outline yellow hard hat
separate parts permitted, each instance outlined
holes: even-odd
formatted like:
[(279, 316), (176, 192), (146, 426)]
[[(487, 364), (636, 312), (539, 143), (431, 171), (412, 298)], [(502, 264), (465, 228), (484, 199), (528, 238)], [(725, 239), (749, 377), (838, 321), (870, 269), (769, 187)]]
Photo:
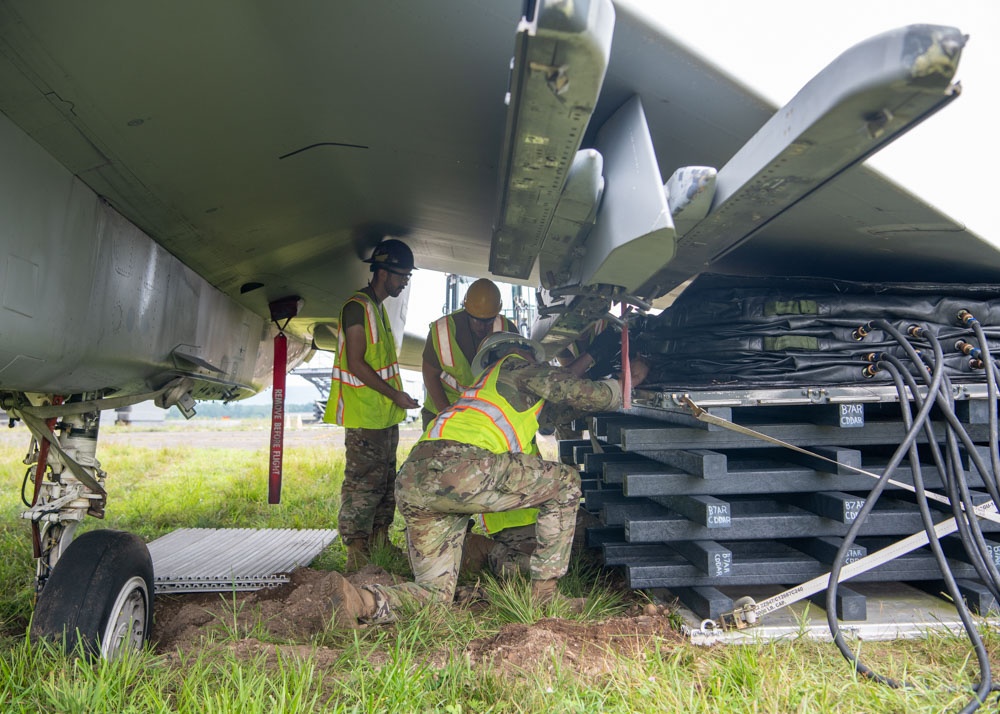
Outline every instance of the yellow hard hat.
[(502, 307), (502, 301), (499, 288), (491, 280), (483, 278), (477, 280), (470, 285), (465, 295), (463, 305), (466, 312), (473, 317), (484, 320), (495, 318), (499, 313)]

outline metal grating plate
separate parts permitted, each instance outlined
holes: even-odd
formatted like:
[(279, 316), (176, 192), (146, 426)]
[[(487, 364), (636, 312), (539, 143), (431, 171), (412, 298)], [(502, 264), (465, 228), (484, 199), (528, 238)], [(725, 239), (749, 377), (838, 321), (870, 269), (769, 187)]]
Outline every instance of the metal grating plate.
[(281, 585), (289, 581), (288, 574), (297, 567), (306, 566), (326, 547), (336, 539), (338, 532), (333, 529), (178, 529), (148, 544), (154, 567), (154, 589), (156, 593), (205, 592), (243, 590), (254, 590)]

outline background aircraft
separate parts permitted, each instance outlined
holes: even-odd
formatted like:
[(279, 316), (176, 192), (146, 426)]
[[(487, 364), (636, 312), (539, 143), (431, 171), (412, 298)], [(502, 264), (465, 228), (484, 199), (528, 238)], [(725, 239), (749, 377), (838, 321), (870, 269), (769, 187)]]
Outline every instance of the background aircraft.
[[(780, 112), (625, 4), (455, 0), (403, 4), (380, 0), (319, 6), (177, 2), (157, 8), (111, 1), (88, 4), (10, 0), (0, 4), (0, 257), (4, 259), (0, 329), (0, 396), (3, 408), (29, 425), (39, 445), (40, 481), (33, 516), (45, 621), (57, 630), (79, 611), (101, 613), (89, 627), (107, 654), (144, 638), (150, 622), (151, 570), (135, 542), (76, 542), (74, 575), (61, 576), (57, 564), (84, 513), (101, 514), (106, 493), (96, 453), (98, 410), (150, 399), (190, 412), (196, 399), (242, 399), (269, 384), (272, 337), (280, 327), (290, 338), (288, 365), (334, 343), (339, 306), (368, 276), (361, 259), (386, 235), (403, 239), (413, 248), (419, 268), (542, 286), (544, 315), (534, 334), (556, 347), (618, 301), (647, 305), (705, 269), (743, 275), (804, 275), (884, 281), (956, 279), (994, 283), (1000, 275), (1000, 254), (972, 232), (861, 164), (863, 160), (958, 97), (953, 81), (965, 39), (957, 29), (931, 26), (891, 32), (844, 52)], [(107, 567), (105, 551), (127, 553), (91, 602), (73, 588)], [(401, 336), (407, 300), (392, 303), (394, 322)], [(45, 420), (59, 417), (61, 439), (50, 438)], [(416, 344), (408, 344), (402, 361), (415, 365)]]

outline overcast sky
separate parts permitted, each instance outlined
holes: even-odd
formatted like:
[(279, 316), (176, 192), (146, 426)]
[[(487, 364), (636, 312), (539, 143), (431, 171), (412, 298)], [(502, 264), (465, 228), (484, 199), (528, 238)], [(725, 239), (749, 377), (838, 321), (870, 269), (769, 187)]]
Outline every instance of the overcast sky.
[(1000, 98), (997, 88), (1000, 72), (1000, 3), (995, 0), (902, 0), (815, 2), (796, 0), (714, 0), (710, 3), (679, 3), (656, 0), (627, 0), (628, 4), (653, 18), (669, 33), (780, 107), (792, 98), (803, 85), (846, 49), (881, 32), (911, 24), (936, 24), (956, 27), (969, 37), (955, 78), (962, 83), (962, 94), (956, 101), (882, 150), (867, 163), (983, 237), (1000, 245), (1000, 215), (990, 189), (998, 183), (992, 176), (1000, 167), (1000, 136), (996, 127)]

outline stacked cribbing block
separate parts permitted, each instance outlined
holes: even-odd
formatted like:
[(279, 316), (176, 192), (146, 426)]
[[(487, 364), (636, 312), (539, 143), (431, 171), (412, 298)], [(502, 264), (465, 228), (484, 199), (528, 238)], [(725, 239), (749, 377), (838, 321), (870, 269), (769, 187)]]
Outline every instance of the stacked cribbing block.
[[(837, 551), (876, 480), (853, 469), (882, 474), (892, 453), (906, 434), (899, 404), (889, 399), (819, 404), (812, 393), (793, 404), (785, 395), (780, 405), (757, 403), (746, 394), (733, 393), (732, 406), (712, 406), (706, 410), (713, 415), (812, 452), (805, 454), (697, 419), (680, 407), (639, 405), (624, 413), (598, 415), (588, 422), (592, 439), (561, 443), (561, 456), (580, 464), (586, 508), (600, 517), (601, 526), (588, 529), (587, 544), (601, 549), (605, 565), (622, 567), (631, 588), (667, 588), (700, 617), (714, 618), (732, 607), (732, 600), (718, 589), (730, 586), (772, 585), (789, 588), (828, 572)], [(862, 528), (847, 558), (852, 561), (923, 529), (914, 494), (890, 484)], [(920, 549), (858, 576), (852, 582), (903, 581), (937, 592), (941, 574), (929, 550)], [(975, 609), (986, 610), (997, 606), (979, 582), (956, 536), (944, 540), (952, 571)], [(988, 465), (988, 399), (959, 401), (958, 415)], [(839, 587), (838, 616), (848, 620), (865, 620), (866, 602), (847, 585)], [(924, 484), (938, 490), (942, 483), (930, 457), (925, 434), (918, 438)], [(982, 527), (1000, 564), (1000, 525), (983, 520)], [(965, 454), (966, 481), (973, 490), (984, 483)], [(892, 478), (912, 485), (911, 466), (905, 460)], [(935, 520), (945, 520), (951, 514), (935, 503)], [(944, 438), (943, 426), (934, 424), (935, 438)], [(689, 395), (698, 404), (698, 393)]]

